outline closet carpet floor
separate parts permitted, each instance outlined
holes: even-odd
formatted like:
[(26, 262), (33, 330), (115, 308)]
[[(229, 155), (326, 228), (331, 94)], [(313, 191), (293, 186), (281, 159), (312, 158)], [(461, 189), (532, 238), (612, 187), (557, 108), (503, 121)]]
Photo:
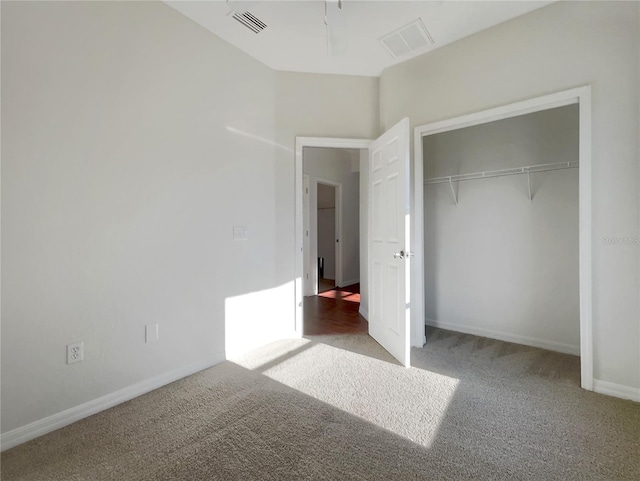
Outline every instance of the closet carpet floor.
[(640, 404), (581, 390), (579, 386), (579, 358), (443, 330), (431, 330), (427, 347), (412, 350), (412, 367), (408, 369), (399, 365), (367, 334), (316, 337), (276, 342), (232, 361), (228, 361), (2, 453), (2, 481), (141, 480), (509, 480), (640, 480)]

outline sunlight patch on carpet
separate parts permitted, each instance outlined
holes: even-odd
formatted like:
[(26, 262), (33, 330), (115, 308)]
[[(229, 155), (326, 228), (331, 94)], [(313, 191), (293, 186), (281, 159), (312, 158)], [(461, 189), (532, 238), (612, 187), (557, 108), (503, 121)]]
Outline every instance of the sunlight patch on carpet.
[(353, 343), (350, 337), (331, 337), (331, 344), (304, 339), (276, 342), (235, 361), (247, 369), (257, 370), (272, 379), (395, 433), (425, 447), (430, 447), (437, 436), (439, 427), (456, 392), (460, 380), (423, 369), (401, 367), (373, 339), (363, 335), (358, 343)]

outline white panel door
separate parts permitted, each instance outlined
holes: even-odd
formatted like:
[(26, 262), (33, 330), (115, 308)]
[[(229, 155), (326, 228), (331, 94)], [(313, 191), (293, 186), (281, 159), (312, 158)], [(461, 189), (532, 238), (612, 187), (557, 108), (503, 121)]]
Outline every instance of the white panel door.
[(369, 162), (369, 260), (369, 334), (405, 366), (410, 366), (410, 243), (409, 136), (409, 119), (405, 118), (371, 144)]

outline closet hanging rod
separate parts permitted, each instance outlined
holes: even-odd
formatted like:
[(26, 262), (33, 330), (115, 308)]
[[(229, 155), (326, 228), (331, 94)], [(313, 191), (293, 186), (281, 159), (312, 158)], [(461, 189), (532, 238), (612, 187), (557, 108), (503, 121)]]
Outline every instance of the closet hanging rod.
[(544, 164), (540, 164), (521, 167), (496, 170), (465, 174), (461, 174), (449, 176), (425, 179), (423, 184), (433, 184), (482, 179), (486, 178), (533, 173), (574, 168), (579, 168), (579, 162), (575, 161), (564, 162)]

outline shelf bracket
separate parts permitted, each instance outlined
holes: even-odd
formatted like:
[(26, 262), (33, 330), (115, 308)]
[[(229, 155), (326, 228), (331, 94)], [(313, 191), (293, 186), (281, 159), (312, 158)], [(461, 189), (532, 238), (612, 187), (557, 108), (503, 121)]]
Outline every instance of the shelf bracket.
[(529, 200), (531, 204), (533, 196), (532, 189), (531, 178), (530, 171), (527, 171), (528, 180), (528, 184)]
[(449, 176), (449, 181), (450, 187), (454, 202), (456, 206), (458, 205), (458, 201), (457, 196), (455, 190), (453, 186), (452, 178), (450, 177)]

